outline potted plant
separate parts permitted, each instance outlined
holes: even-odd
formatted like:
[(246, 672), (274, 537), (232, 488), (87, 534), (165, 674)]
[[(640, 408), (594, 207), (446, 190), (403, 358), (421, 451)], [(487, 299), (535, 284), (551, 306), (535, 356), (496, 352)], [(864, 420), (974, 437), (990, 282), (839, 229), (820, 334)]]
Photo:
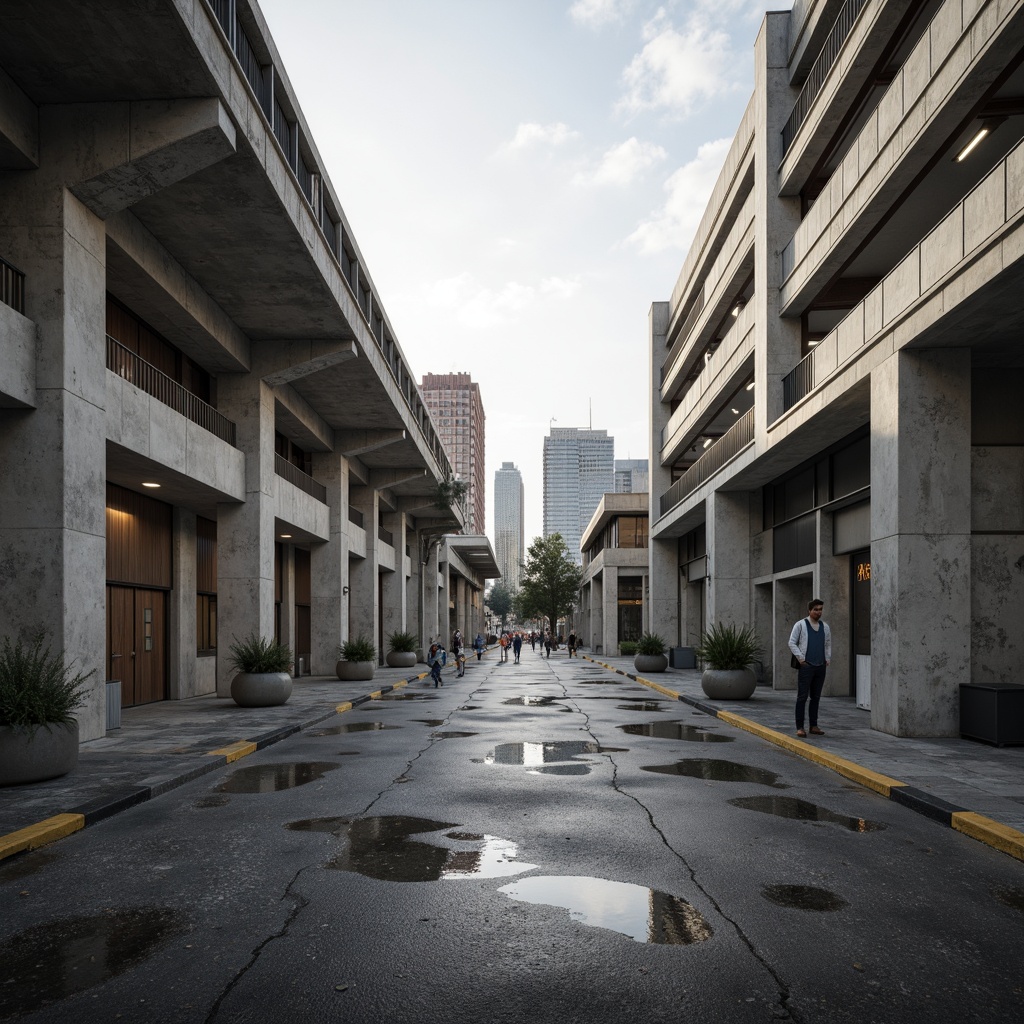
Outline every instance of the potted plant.
[(68, 773), (78, 764), (79, 728), (73, 714), (85, 701), (84, 683), (93, 673), (73, 673), (73, 666), (66, 663), (64, 652), (52, 654), (44, 632), (39, 632), (28, 644), (5, 637), (0, 653), (0, 785), (24, 784), (58, 777)]
[(619, 641), (619, 650), (622, 657), (631, 657), (637, 654), (637, 641)]
[(336, 672), (339, 680), (351, 681), (358, 680), (369, 680), (373, 678), (376, 662), (376, 650), (372, 642), (363, 635), (359, 635), (344, 642), (339, 648), (340, 658), (336, 666)]
[(695, 653), (706, 665), (701, 681), (702, 689), (709, 698), (719, 700), (748, 700), (756, 688), (756, 678), (749, 666), (755, 660), (761, 649), (761, 642), (752, 627), (740, 628), (732, 624), (727, 626), (720, 623), (703, 633)]
[(388, 666), (393, 667), (409, 668), (415, 666), (417, 660), (418, 642), (418, 635), (405, 631), (395, 631), (388, 634), (387, 639), (388, 652), (385, 659)]
[(231, 684), (231, 696), (238, 705), (245, 707), (260, 707), (281, 705), (287, 701), (292, 691), (292, 680), (289, 670), (293, 661), (292, 654), (289, 647), (274, 640), (263, 637), (253, 632), (240, 642), (236, 637), (230, 648), (230, 663), (238, 672)]
[(664, 672), (668, 666), (668, 660), (665, 654), (666, 645), (663, 639), (657, 634), (646, 632), (636, 643), (636, 654), (634, 658), (634, 665), (637, 672)]

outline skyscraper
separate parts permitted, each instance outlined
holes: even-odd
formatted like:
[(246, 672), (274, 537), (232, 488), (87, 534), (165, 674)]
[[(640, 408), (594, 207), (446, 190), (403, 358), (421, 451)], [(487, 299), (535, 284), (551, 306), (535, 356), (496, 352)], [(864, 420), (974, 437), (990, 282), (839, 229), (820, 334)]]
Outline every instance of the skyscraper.
[(648, 491), (649, 468), (647, 459), (632, 459), (620, 460), (616, 459), (614, 463), (614, 492), (619, 493), (639, 493)]
[(544, 439), (543, 461), (544, 471), (543, 520), (544, 537), (560, 532), (573, 559), (581, 563), (580, 539), (604, 493), (613, 489), (614, 440), (605, 430), (570, 428), (551, 428), (549, 436)]
[(502, 582), (513, 592), (518, 591), (520, 580), (520, 568), (524, 558), (524, 490), (521, 473), (512, 462), (503, 462), (501, 468), (495, 472), (494, 526), (495, 558), (502, 575)]
[(468, 373), (428, 374), (423, 375), (420, 390), (452, 465), (454, 474), (468, 485), (466, 508), (466, 534), (481, 534), (485, 532), (485, 417), (478, 383), (474, 383)]

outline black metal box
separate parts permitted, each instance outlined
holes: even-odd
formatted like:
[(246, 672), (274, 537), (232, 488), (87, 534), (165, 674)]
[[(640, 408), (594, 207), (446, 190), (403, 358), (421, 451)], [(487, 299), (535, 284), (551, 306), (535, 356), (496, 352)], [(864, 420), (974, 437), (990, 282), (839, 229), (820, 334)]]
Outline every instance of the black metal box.
[(979, 740), (999, 746), (1024, 744), (1024, 685), (1004, 683), (985, 684), (960, 684), (960, 733), (962, 737)]

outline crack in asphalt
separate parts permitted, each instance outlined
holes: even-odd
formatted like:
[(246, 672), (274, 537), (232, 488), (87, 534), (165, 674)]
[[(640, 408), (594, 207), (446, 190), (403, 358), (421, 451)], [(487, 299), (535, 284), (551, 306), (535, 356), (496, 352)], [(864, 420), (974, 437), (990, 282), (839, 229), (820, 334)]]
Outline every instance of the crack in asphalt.
[[(695, 871), (682, 854), (674, 848), (656, 821), (652, 812), (641, 800), (621, 786), (618, 781), (618, 766), (613, 755), (599, 751), (607, 758), (612, 767), (612, 788), (619, 794), (632, 801), (643, 810), (652, 828), (660, 838), (664, 845), (682, 864), (694, 885), (714, 908), (721, 918), (730, 924), (739, 939), (775, 982), (779, 993), (778, 1005), (790, 1019), (800, 1022), (801, 1017), (790, 1003), (790, 988), (746, 934), (738, 922), (729, 916), (718, 902), (698, 879)], [(589, 714), (566, 692), (566, 699), (574, 705), (585, 721), (585, 730), (599, 747), (603, 746), (591, 727)], [(566, 691), (565, 686), (556, 675), (559, 685)]]

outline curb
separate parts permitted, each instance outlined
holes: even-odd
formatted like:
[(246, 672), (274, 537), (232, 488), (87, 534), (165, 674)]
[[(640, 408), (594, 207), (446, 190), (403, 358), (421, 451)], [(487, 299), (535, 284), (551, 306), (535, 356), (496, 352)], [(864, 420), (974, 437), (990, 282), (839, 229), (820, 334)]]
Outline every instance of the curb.
[(947, 802), (922, 790), (859, 765), (854, 762), (704, 701), (677, 692), (641, 676), (626, 672), (588, 655), (582, 655), (587, 660), (697, 709), (706, 714), (829, 769), (889, 799), (1024, 862), (1024, 833), (977, 813)]
[(340, 704), (325, 713), (314, 712), (315, 716), (304, 722), (269, 731), (252, 738), (234, 742), (206, 753), (207, 760), (178, 774), (152, 777), (139, 786), (132, 787), (73, 808), (65, 812), (0, 837), (0, 862), (19, 853), (39, 848), (137, 805), (146, 802), (308, 728), (315, 726), (337, 714), (341, 714), (390, 692), (425, 678), (429, 673), (423, 672)]

